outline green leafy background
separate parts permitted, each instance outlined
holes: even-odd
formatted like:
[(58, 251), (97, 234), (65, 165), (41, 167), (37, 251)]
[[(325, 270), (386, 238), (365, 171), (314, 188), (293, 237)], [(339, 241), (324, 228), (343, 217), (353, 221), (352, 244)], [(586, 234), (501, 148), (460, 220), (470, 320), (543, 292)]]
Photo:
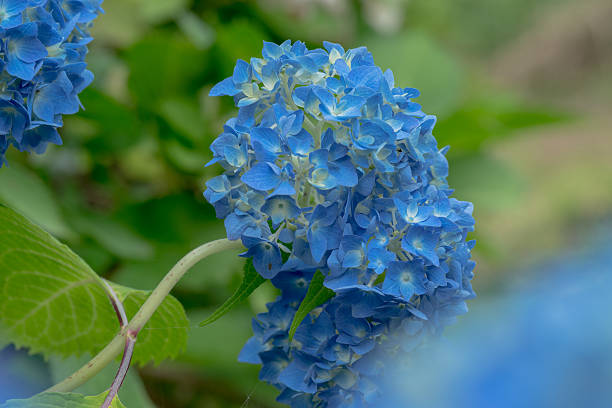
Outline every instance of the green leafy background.
[[(398, 85), (419, 87), (424, 111), (439, 115), (435, 133), (441, 145), (449, 144), (450, 180), (458, 198), (475, 202), (477, 276), (474, 283), (480, 296), (493, 295), (525, 265), (570, 247), (589, 227), (612, 214), (611, 79), (612, 56), (605, 39), (610, 26), (591, 16), (604, 15), (608, 2), (601, 0), (578, 2), (567, 0), (410, 0), (254, 1), (206, 0), (104, 0), (105, 14), (96, 21), (88, 61), (97, 79), (81, 96), (85, 110), (66, 118), (62, 134), (65, 146), (51, 147), (40, 157), (9, 151), (9, 167), (0, 170), (0, 202), (15, 209), (74, 250), (90, 266), (80, 272), (94, 274), (128, 288), (149, 291), (184, 253), (205, 241), (224, 237), (223, 225), (202, 197), (204, 180), (220, 172), (219, 166), (203, 167), (211, 157), (208, 146), (234, 111), (231, 98), (208, 98), (210, 86), (231, 74), (235, 59), (260, 55), (262, 41), (302, 40), (314, 48), (323, 40), (338, 41), (347, 47), (367, 45), (380, 66), (393, 68)], [(132, 371), (119, 395), (127, 407), (238, 407), (248, 400), (248, 407), (276, 407), (274, 389), (257, 381), (257, 368), (236, 362), (241, 347), (251, 334), (250, 321), (276, 294), (268, 282), (215, 323), (200, 328), (199, 324), (240, 287), (244, 260), (236, 252), (216, 255), (193, 269), (174, 291), (167, 307), (185, 311), (185, 316), (164, 324), (170, 313), (151, 323), (140, 335), (135, 359), (145, 362), (144, 344), (170, 343), (157, 349), (176, 358), (162, 361), (162, 356)], [(31, 396), (75, 369), (88, 355), (61, 360), (60, 355), (77, 354), (65, 347), (54, 348), (48, 357), (40, 354), (40, 345), (25, 343), (25, 337), (16, 342), (26, 348), (7, 345), (0, 353), (0, 401)], [(100, 394), (110, 382), (116, 367), (109, 367), (101, 377), (76, 391), (88, 395)], [(0, 345), (13, 342), (8, 311), (0, 318)], [(145, 293), (130, 291), (125, 304), (131, 314)], [(591, 40), (583, 38), (580, 21), (590, 22)], [(115, 329), (111, 307), (101, 327)], [(82, 351), (98, 350), (107, 332)], [(95, 298), (108, 303), (100, 290)], [(8, 298), (2, 297), (0, 308), (6, 308)]]

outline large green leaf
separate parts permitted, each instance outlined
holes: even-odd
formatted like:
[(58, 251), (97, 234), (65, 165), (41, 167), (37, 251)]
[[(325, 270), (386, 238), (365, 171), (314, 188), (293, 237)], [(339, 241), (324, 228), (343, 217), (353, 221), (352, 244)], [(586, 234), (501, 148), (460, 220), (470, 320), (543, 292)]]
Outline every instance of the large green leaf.
[(248, 298), (250, 294), (262, 284), (266, 281), (255, 269), (251, 259), (246, 260), (244, 268), (244, 275), (242, 283), (232, 296), (228, 299), (216, 310), (208, 317), (200, 323), (200, 326), (205, 326), (214, 322), (230, 311), (235, 306)]
[(289, 332), (290, 341), (293, 337), (300, 324), (304, 319), (312, 310), (326, 302), (328, 300), (335, 296), (335, 292), (332, 290), (324, 286), (324, 275), (318, 270), (313, 277), (308, 288), (308, 290), (297, 311), (291, 324)]
[(99, 278), (78, 256), (47, 233), (7, 207), (0, 206), (0, 320), (9, 339), (19, 347), (29, 347), (32, 352), (53, 353), (64, 356), (99, 351), (117, 332), (117, 321)]
[[(185, 348), (190, 323), (180, 302), (172, 296), (168, 296), (156, 311), (146, 325), (139, 332), (132, 360), (135, 364), (143, 364), (152, 361), (158, 364), (164, 359), (176, 357)], [(124, 305), (128, 320), (134, 316), (147, 298), (150, 292), (137, 290), (111, 283), (113, 288)]]
[(18, 209), (35, 222), (50, 232), (62, 238), (68, 238), (74, 235), (63, 219), (61, 212), (50, 189), (45, 184), (35, 173), (22, 166), (17, 163), (11, 163), (10, 166), (0, 169), (0, 201)]
[[(16, 399), (10, 400), (0, 406), (0, 408), (30, 408), (34, 407), (55, 408), (99, 408), (104, 401), (107, 392), (94, 396), (87, 396), (75, 393), (46, 393), (40, 394), (28, 399)], [(116, 396), (110, 406), (112, 408), (126, 408)]]
[[(5, 206), (0, 206), (0, 326), (6, 339), (19, 347), (28, 347), (32, 353), (41, 353), (46, 356), (53, 354), (64, 356), (96, 353), (108, 343), (118, 331), (118, 322), (99, 277), (86, 263), (67, 247), (19, 214)], [(140, 334), (135, 351), (135, 362), (159, 361), (165, 358), (174, 356), (184, 347), (188, 323), (180, 303), (172, 297), (167, 297)], [(130, 318), (144, 301), (148, 293), (115, 285), (116, 289), (123, 301)]]

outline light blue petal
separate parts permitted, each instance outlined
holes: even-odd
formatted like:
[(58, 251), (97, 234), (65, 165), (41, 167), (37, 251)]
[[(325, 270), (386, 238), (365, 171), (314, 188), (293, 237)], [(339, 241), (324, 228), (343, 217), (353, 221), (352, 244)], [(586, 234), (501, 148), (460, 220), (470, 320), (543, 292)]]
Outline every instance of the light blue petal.
[(313, 258), (317, 263), (320, 262), (323, 256), (327, 249), (327, 239), (323, 229), (315, 225), (315, 229), (313, 232), (312, 227), (308, 232), (308, 240)]
[(238, 361), (246, 363), (257, 364), (262, 364), (261, 358), (259, 356), (260, 352), (264, 351), (263, 347), (260, 341), (254, 337), (251, 337), (246, 343), (240, 352), (238, 357)]
[(47, 49), (38, 39), (33, 37), (19, 39), (14, 41), (12, 46), (16, 47), (15, 48), (15, 52), (17, 57), (24, 62), (29, 63), (36, 62), (47, 56)]
[(250, 187), (263, 191), (274, 189), (281, 182), (279, 175), (280, 170), (274, 164), (263, 162), (265, 163), (257, 163), (241, 177), (241, 180)]
[(308, 385), (305, 381), (306, 376), (306, 372), (300, 368), (298, 363), (294, 360), (280, 373), (279, 377), (279, 381), (295, 391), (299, 391), (309, 393), (313, 393), (316, 389), (316, 385), (313, 383)]
[(226, 95), (233, 96), (241, 92), (235, 86), (232, 77), (229, 77), (218, 83), (210, 90), (209, 95), (212, 96), (217, 96)]
[(28, 81), (32, 80), (36, 72), (36, 63), (25, 63), (20, 60), (15, 56), (9, 54), (7, 58), (8, 60), (6, 67), (8, 73), (21, 79)]
[(238, 58), (233, 74), (232, 79), (234, 84), (239, 84), (244, 83), (250, 80), (250, 72), (251, 66), (245, 61)]
[(283, 56), (283, 51), (281, 47), (275, 43), (264, 41), (263, 43), (263, 47), (262, 54), (264, 58), (269, 60), (274, 59), (278, 59), (282, 54)]

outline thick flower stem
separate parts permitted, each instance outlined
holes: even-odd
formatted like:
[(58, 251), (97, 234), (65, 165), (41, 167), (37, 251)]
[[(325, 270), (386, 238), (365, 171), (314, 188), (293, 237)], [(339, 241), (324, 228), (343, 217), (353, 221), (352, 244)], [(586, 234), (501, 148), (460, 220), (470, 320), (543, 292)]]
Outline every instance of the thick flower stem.
[(243, 248), (240, 241), (230, 241), (226, 239), (219, 239), (199, 246), (184, 256), (167, 274), (153, 291), (133, 318), (107, 346), (81, 368), (61, 382), (49, 388), (44, 392), (70, 392), (86, 382), (94, 376), (117, 357), (125, 347), (127, 336), (136, 336), (145, 325), (165, 298), (190, 268), (203, 259), (210, 255), (227, 250)]

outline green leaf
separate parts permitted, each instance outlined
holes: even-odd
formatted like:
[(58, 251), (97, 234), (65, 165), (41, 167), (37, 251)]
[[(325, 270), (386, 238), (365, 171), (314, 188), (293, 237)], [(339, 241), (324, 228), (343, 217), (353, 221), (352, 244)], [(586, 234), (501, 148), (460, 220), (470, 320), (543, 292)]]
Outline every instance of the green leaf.
[(69, 238), (75, 235), (66, 224), (51, 191), (39, 177), (33, 172), (22, 166), (17, 163), (13, 163), (0, 170), (0, 201), (17, 209), (38, 224), (53, 234), (63, 238)]
[(0, 321), (0, 350), (4, 349), (6, 346), (10, 344), (10, 341), (8, 340), (8, 336), (6, 333), (6, 327), (5, 329), (1, 322)]
[(64, 356), (99, 351), (117, 332), (117, 321), (98, 276), (78, 256), (47, 233), (7, 207), (0, 206), (0, 323), (4, 326), (6, 335), (17, 347), (29, 347), (33, 353), (41, 352), (47, 356), (50, 352)]
[[(152, 360), (156, 365), (167, 358), (174, 358), (184, 350), (187, 340), (190, 323), (186, 316), (184, 308), (176, 298), (168, 296), (139, 333), (137, 339), (132, 361), (137, 364), (145, 364)], [(109, 282), (122, 302), (129, 320), (136, 314), (149, 295), (149, 291), (136, 290)]]
[(199, 324), (201, 326), (205, 326), (214, 322), (230, 311), (235, 306), (249, 297), (252, 292), (265, 282), (265, 280), (255, 269), (251, 259), (247, 259), (245, 263), (243, 280), (241, 284), (231, 297), (227, 299), (224, 303), (207, 318)]
[[(0, 205), (0, 325), (3, 337), (18, 347), (28, 347), (32, 353), (41, 353), (46, 357), (54, 353), (60, 356), (95, 354), (107, 344), (118, 332), (117, 318), (98, 275), (80, 258), (66, 246), (13, 210)], [(183, 308), (177, 300), (168, 296), (139, 335), (135, 350), (134, 361), (143, 364), (151, 360), (158, 362), (165, 358), (173, 357), (185, 346), (188, 323)], [(114, 285), (125, 306), (128, 317), (132, 317), (149, 294), (147, 292)]]
[(328, 300), (335, 296), (335, 292), (332, 290), (324, 286), (324, 275), (319, 271), (317, 271), (312, 279), (305, 297), (301, 303), (295, 315), (289, 330), (289, 340), (291, 340), (300, 324), (304, 319), (312, 310), (326, 302)]
[(383, 283), (386, 277), (386, 271), (385, 271), (376, 278), (373, 285), (375, 286), (379, 284)]
[[(33, 407), (56, 408), (99, 408), (104, 401), (107, 392), (94, 396), (87, 396), (75, 393), (48, 393), (38, 394), (31, 398), (27, 399), (17, 399), (9, 400), (0, 406), (0, 408), (29, 408)], [(121, 402), (118, 397), (115, 397), (110, 406), (112, 408), (126, 408)]]

